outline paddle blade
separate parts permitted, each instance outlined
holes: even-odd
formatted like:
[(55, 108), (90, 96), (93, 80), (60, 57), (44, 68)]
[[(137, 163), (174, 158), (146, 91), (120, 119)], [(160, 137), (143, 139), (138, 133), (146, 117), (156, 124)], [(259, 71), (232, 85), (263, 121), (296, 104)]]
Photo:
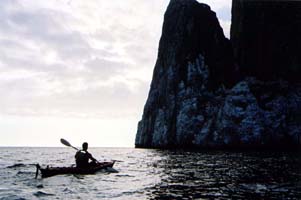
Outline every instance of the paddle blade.
[(67, 146), (71, 147), (71, 144), (66, 140), (62, 138), (61, 140), (60, 138), (61, 143)]

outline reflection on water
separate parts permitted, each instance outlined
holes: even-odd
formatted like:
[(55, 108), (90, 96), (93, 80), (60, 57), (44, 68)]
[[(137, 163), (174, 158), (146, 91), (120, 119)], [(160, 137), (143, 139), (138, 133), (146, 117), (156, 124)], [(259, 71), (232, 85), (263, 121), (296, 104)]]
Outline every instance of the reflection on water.
[(150, 150), (127, 148), (92, 148), (91, 151), (95, 157), (102, 159), (114, 159), (119, 160), (111, 171), (102, 171), (94, 175), (62, 175), (44, 179), (34, 179), (35, 173), (35, 162), (43, 165), (66, 166), (73, 164), (75, 152), (67, 148), (0, 148), (0, 199), (97, 199), (101, 198), (110, 199), (229, 199), (301, 199), (301, 165), (300, 153), (285, 152), (197, 152), (158, 150)]
[(228, 199), (233, 198), (244, 199), (248, 198), (271, 199), (301, 199), (301, 181), (300, 158), (297, 153), (246, 152), (242, 153), (228, 152), (176, 152), (168, 151), (162, 153), (162, 157), (166, 157), (154, 166), (163, 168), (163, 176), (160, 183), (148, 190), (153, 199), (193, 199), (197, 198), (210, 199)]

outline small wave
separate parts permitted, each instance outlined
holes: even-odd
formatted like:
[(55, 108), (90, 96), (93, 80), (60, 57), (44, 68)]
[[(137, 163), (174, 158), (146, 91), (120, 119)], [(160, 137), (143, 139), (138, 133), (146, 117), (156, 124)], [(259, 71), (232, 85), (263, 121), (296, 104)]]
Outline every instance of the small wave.
[(106, 172), (115, 173), (119, 173), (119, 171), (113, 168), (109, 167), (106, 169)]
[(105, 182), (114, 183), (118, 181), (114, 180), (111, 180), (105, 179), (101, 181)]
[(18, 170), (17, 175), (28, 174), (33, 174), (35, 172), (29, 171), (19, 171)]
[(62, 191), (65, 193), (72, 194), (74, 194), (74, 191), (70, 190), (72, 189), (66, 188)]
[(12, 189), (6, 188), (4, 188), (0, 187), (0, 192), (9, 191)]
[(41, 191), (39, 191), (32, 194), (37, 197), (50, 196), (54, 196), (54, 194), (48, 193)]
[(35, 166), (37, 164), (27, 164), (21, 163), (17, 163), (6, 167), (7, 168), (18, 168), (31, 166)]
[(27, 200), (25, 198), (19, 197), (15, 195), (10, 195), (6, 197), (0, 197), (1, 200)]
[(14, 168), (25, 167), (26, 165), (22, 163), (16, 163), (18, 164), (14, 164), (7, 167), (8, 168)]
[(116, 175), (116, 177), (136, 177), (131, 175), (126, 174), (122, 174), (124, 175)]
[(128, 195), (129, 196), (140, 192), (142, 191), (136, 190), (134, 191), (128, 191), (122, 192), (122, 195)]

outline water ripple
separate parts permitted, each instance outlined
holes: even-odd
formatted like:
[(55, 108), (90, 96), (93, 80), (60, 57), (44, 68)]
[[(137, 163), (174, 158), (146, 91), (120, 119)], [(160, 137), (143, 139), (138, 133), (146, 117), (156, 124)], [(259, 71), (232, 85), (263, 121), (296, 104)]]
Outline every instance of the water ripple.
[(301, 199), (301, 159), (299, 153), (287, 152), (195, 152), (135, 149), (91, 148), (91, 152), (96, 157), (122, 160), (122, 162), (116, 162), (113, 169), (106, 171), (101, 171), (94, 175), (64, 175), (43, 179), (34, 179), (35, 171), (35, 166), (27, 163), (39, 163), (43, 165), (68, 166), (74, 164), (74, 150), (66, 148), (2, 148), (2, 154), (1, 166), (7, 166), (0, 170), (0, 199), (35, 199), (39, 198), (46, 199), (97, 199), (101, 198), (108, 199), (234, 199)]
[(56, 196), (53, 194), (41, 191), (38, 191), (32, 194), (37, 197), (51, 196)]

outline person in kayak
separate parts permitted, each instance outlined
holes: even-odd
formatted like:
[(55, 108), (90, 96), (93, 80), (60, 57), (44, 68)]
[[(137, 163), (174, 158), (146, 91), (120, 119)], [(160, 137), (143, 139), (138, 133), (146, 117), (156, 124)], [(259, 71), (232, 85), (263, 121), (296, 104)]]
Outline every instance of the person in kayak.
[[(85, 141), (82, 145), (82, 150), (77, 151), (76, 155), (75, 156), (76, 162), (76, 166), (80, 168), (86, 168), (95, 165), (97, 162), (97, 160), (87, 151), (88, 147), (88, 143), (86, 142)], [(92, 162), (89, 162), (89, 160), (92, 160)]]

